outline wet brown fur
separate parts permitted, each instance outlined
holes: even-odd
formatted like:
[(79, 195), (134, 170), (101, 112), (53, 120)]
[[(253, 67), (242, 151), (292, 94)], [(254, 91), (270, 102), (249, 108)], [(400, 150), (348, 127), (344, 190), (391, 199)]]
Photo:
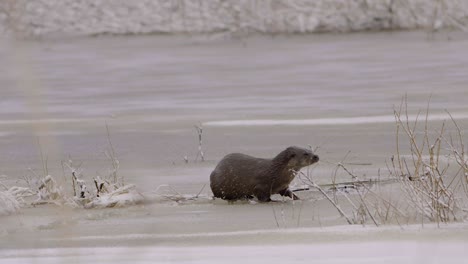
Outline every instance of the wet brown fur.
[(249, 199), (256, 197), (259, 201), (266, 202), (271, 200), (270, 196), (274, 194), (278, 194), (296, 199), (300, 199), (290, 191), (289, 185), (299, 170), (318, 161), (320, 158), (309, 150), (297, 147), (289, 147), (272, 159), (268, 159), (258, 158), (239, 153), (233, 153), (226, 156), (220, 161), (210, 176), (210, 183), (211, 189), (215, 197), (227, 200)]

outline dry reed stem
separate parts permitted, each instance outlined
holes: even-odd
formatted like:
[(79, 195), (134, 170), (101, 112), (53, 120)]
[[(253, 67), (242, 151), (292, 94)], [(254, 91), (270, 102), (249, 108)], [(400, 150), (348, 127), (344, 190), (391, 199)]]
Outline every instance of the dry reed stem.
[(200, 125), (196, 125), (194, 126), (197, 132), (198, 136), (198, 151), (196, 156), (195, 161), (198, 161), (199, 156), (202, 162), (205, 161), (204, 153), (202, 149), (203, 142), (202, 140), (203, 132), (203, 128), (201, 124)]

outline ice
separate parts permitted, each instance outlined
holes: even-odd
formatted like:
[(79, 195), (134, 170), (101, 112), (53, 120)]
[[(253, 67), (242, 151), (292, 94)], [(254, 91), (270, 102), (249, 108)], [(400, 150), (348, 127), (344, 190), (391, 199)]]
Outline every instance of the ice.
[[(75, 237), (62, 237), (55, 239), (64, 243), (68, 240), (76, 240), (80, 239), (90, 245), (99, 240), (107, 240), (106, 244), (113, 243), (120, 240), (141, 240), (152, 238), (156, 241), (164, 241), (169, 238), (178, 238), (181, 244), (189, 239), (212, 238), (220, 237), (224, 241), (231, 241), (236, 237), (250, 237), (249, 242), (230, 246), (222, 245), (207, 245), (203, 243), (173, 246), (154, 246), (148, 245), (136, 247), (80, 247), (4, 250), (0, 250), (0, 258), (3, 263), (86, 263), (90, 262), (107, 263), (167, 263), (237, 263), (241, 261), (245, 263), (310, 263), (313, 259), (314, 263), (428, 263), (463, 263), (466, 256), (465, 250), (468, 245), (466, 241), (454, 240), (449, 234), (458, 230), (466, 230), (466, 224), (460, 223), (439, 227), (435, 224), (400, 226), (369, 227), (355, 226), (337, 226), (321, 228), (300, 228), (269, 230), (260, 230), (229, 232), (216, 232), (185, 234), (136, 234), (101, 236)], [(445, 239), (421, 240), (422, 235), (431, 235), (445, 233)], [(300, 242), (303, 236), (317, 237), (315, 242), (305, 244)], [(257, 239), (261, 239), (265, 242), (261, 245), (256, 244)], [(405, 238), (398, 238), (399, 234), (410, 234)], [(291, 242), (289, 237), (296, 238), (297, 242)], [(330, 239), (330, 233), (335, 236)], [(46, 239), (49, 243), (54, 240)], [(393, 233), (397, 237), (391, 238)]]
[[(326, 125), (346, 125), (361, 124), (384, 123), (391, 123), (395, 122), (395, 116), (391, 115), (384, 115), (380, 116), (369, 116), (333, 118), (304, 119), (300, 120), (289, 119), (287, 120), (239, 120), (217, 121), (204, 122), (205, 126), (271, 126), (277, 125), (292, 126), (303, 126)], [(427, 119), (429, 121), (437, 121), (450, 120), (450, 116), (447, 114), (430, 114)], [(452, 117), (457, 120), (461, 120), (468, 119), (468, 113), (453, 113)], [(417, 115), (409, 115), (407, 120), (414, 122), (417, 118), (419, 121), (426, 120), (425, 116)]]
[(81, 241), (89, 243), (96, 241), (111, 241), (143, 239), (153, 239), (163, 241), (167, 239), (177, 239), (181, 240), (186, 239), (217, 238), (228, 239), (246, 237), (275, 236), (318, 236), (326, 234), (353, 236), (357, 239), (365, 232), (367, 234), (380, 234), (386, 232), (392, 232), (397, 233), (404, 232), (407, 234), (416, 234), (422, 232), (438, 232), (442, 231), (449, 232), (468, 228), (468, 223), (454, 223), (440, 227), (433, 223), (422, 226), (417, 224), (400, 226), (393, 225), (381, 226), (377, 227), (373, 226), (349, 225), (343, 226), (341, 225), (326, 227), (275, 229), (263, 229), (223, 232), (203, 232), (193, 233), (171, 234), (115, 234), (102, 236), (79, 236), (66, 238), (62, 237), (57, 239), (44, 239), (47, 241), (68, 240), (66, 241)]
[(3, 264), (18, 263), (94, 263), (201, 263), (207, 264), (216, 263), (317, 263), (329, 264), (342, 263), (354, 264), (404, 263), (422, 264), (433, 263), (463, 263), (466, 259), (466, 242), (459, 243), (448, 241), (427, 242), (405, 241), (352, 242), (346, 241), (344, 242), (312, 244), (284, 245), (240, 246), (229, 247), (223, 246), (158, 247), (102, 247), (41, 249), (0, 251), (0, 256)]

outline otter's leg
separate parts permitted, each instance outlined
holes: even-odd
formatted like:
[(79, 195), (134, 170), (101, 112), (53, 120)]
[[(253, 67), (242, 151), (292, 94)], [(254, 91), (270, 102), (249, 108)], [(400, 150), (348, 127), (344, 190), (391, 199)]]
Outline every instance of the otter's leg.
[(296, 195), (288, 188), (279, 192), (280, 195), (289, 197), (293, 199), (294, 200), (300, 200), (300, 198)]
[(268, 191), (269, 189), (267, 185), (256, 185), (254, 189), (254, 194), (260, 202), (269, 202), (271, 201), (270, 196), (270, 192)]

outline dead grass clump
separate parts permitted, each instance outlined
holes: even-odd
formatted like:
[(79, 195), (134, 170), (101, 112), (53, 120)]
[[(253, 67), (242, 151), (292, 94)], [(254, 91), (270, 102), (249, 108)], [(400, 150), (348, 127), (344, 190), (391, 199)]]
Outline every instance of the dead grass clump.
[(108, 148), (105, 152), (106, 157), (111, 161), (111, 167), (106, 176), (102, 177), (98, 175), (93, 178), (94, 187), (94, 191), (90, 191), (82, 174), (81, 164), (75, 167), (70, 157), (68, 163), (64, 163), (66, 167), (68, 167), (71, 172), (73, 193), (73, 201), (80, 206), (86, 208), (119, 207), (139, 203), (143, 201), (144, 199), (143, 195), (136, 190), (136, 186), (132, 184), (125, 184), (124, 177), (118, 177), (118, 172), (120, 165), (120, 163), (115, 152), (110, 135), (109, 129), (106, 122), (106, 128), (108, 143)]
[(2, 182), (2, 178), (4, 178), (3, 174), (1, 177), (0, 175), (0, 216), (3, 215), (8, 215), (16, 212), (20, 209), (23, 198), (23, 197), (28, 193), (23, 190), (28, 188), (13, 187), (9, 188), (3, 183)]
[[(73, 196), (67, 195), (62, 185), (58, 184), (54, 177), (48, 174), (47, 165), (47, 158), (40, 151), (43, 170), (43, 173), (37, 173), (30, 168), (31, 175), (27, 175), (22, 178), (27, 187), (20, 187), (16, 186), (9, 189), (0, 182), (0, 184), (6, 191), (2, 192), (0, 198), (0, 209), (5, 208), (10, 208), (9, 211), (14, 211), (18, 209), (20, 205), (30, 205), (34, 206), (44, 204), (50, 204), (63, 205), (82, 208), (120, 207), (139, 203), (143, 201), (144, 197), (137, 189), (135, 185), (129, 184), (125, 184), (124, 178), (118, 176), (119, 163), (111, 140), (108, 126), (106, 126), (109, 148), (105, 151), (105, 155), (109, 158), (111, 165), (107, 175), (102, 177), (98, 175), (93, 178), (94, 185), (88, 185), (82, 173), (81, 164), (76, 165), (71, 158), (66, 162), (62, 162), (62, 167), (70, 169), (71, 175), (71, 185)], [(35, 200), (25, 198), (37, 196)], [(8, 206), (1, 206), (2, 201), (5, 205), (8, 201)]]

